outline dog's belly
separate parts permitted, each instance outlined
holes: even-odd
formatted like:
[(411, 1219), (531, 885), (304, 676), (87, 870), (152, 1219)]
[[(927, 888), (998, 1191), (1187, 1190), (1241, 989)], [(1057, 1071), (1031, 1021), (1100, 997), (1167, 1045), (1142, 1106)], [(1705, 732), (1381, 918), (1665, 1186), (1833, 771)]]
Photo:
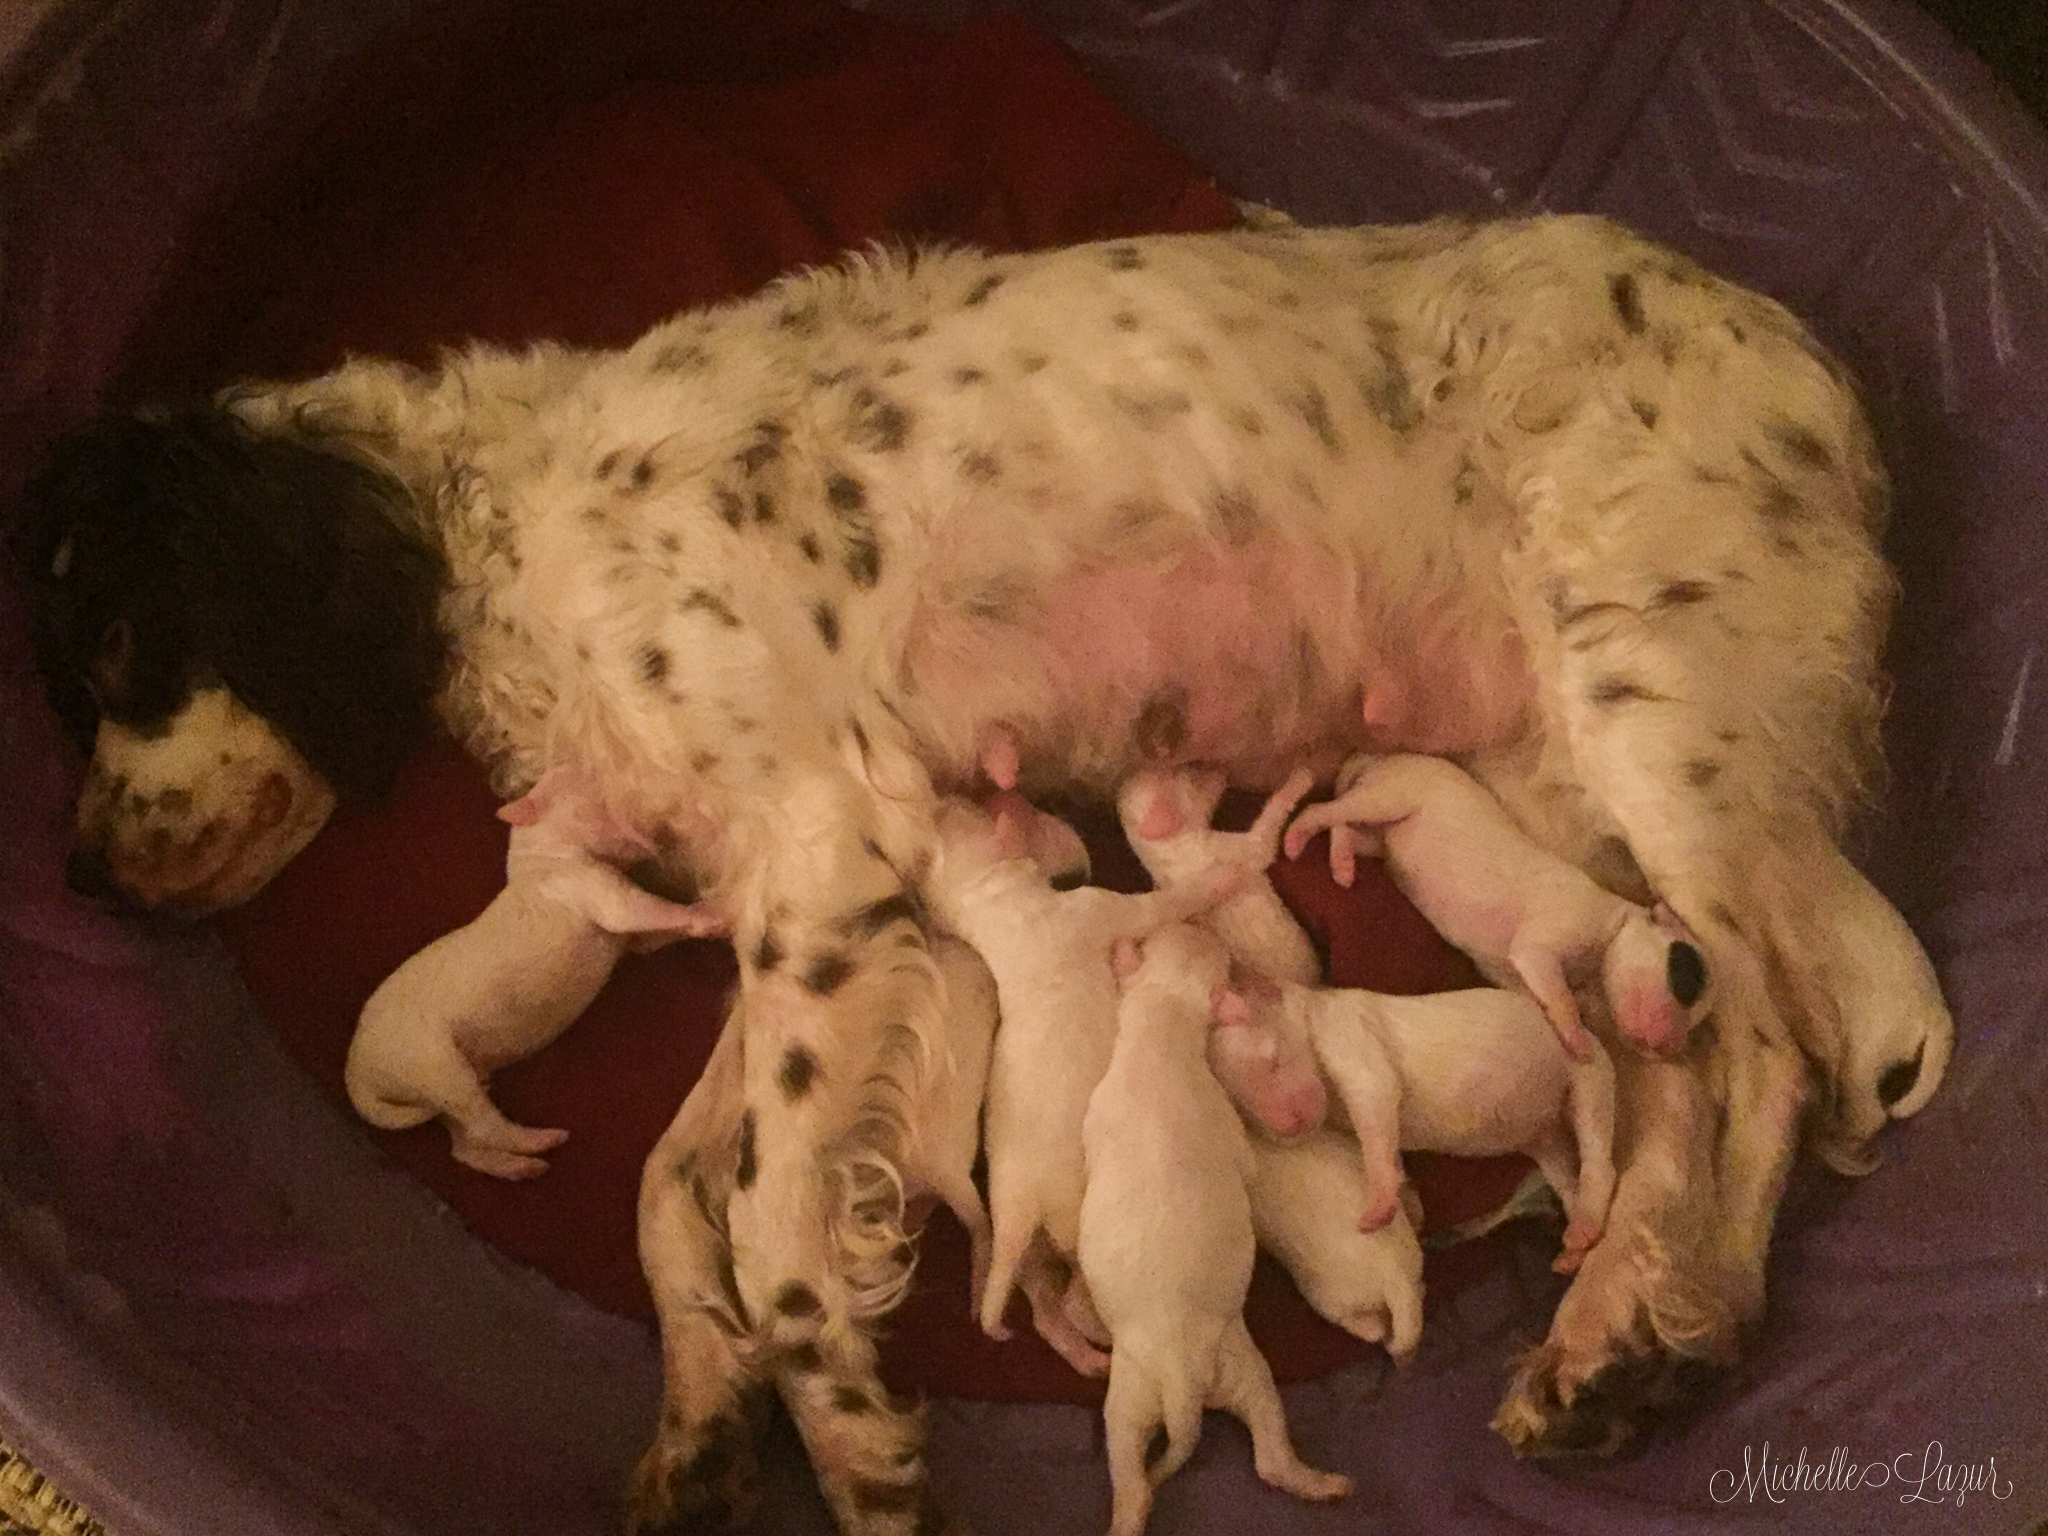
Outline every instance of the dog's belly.
[(1225, 552), (1189, 552), (1171, 560), (1082, 570), (1057, 580), (1025, 611), (994, 617), (958, 610), (927, 610), (905, 649), (905, 708), (943, 778), (970, 781), (993, 730), (1009, 731), (1019, 745), (1026, 789), (1079, 785), (1106, 792), (1143, 764), (1221, 763), (1240, 786), (1273, 787), (1304, 762), (1325, 776), (1352, 750), (1469, 752), (1502, 742), (1517, 728), (1532, 694), (1527, 663), (1507, 621), (1477, 625), (1443, 622), (1447, 614), (1389, 613), (1372, 592), (1356, 591), (1336, 563), (1270, 549)]

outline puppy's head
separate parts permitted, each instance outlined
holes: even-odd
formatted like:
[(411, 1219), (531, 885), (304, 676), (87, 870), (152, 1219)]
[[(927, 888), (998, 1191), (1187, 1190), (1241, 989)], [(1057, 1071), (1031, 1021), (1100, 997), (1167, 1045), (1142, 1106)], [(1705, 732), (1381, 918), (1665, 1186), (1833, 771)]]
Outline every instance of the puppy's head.
[(1692, 1028), (1710, 1013), (1713, 1001), (1710, 975), (1699, 942), (1669, 908), (1661, 903), (1653, 909), (1633, 908), (1609, 943), (1601, 968), (1607, 999), (1619, 1030), (1640, 1049), (1654, 1056), (1673, 1056), (1683, 1049)]
[(1127, 780), (1118, 796), (1119, 819), (1128, 840), (1136, 847), (1173, 838), (1185, 832), (1209, 830), (1228, 783), (1221, 769), (1184, 767), (1175, 769), (1147, 769)]
[(339, 794), (374, 794), (384, 789), (426, 725), (443, 658), (434, 619), (443, 573), (438, 553), (400, 522), (403, 491), (385, 476), (332, 452), (287, 438), (258, 435), (223, 411), (209, 407), (103, 419), (62, 441), (29, 489), (9, 542), (30, 591), (38, 659), (54, 709), (92, 762), (80, 805), (73, 881), (157, 906), (198, 913), (234, 904), (258, 891), (318, 830)]

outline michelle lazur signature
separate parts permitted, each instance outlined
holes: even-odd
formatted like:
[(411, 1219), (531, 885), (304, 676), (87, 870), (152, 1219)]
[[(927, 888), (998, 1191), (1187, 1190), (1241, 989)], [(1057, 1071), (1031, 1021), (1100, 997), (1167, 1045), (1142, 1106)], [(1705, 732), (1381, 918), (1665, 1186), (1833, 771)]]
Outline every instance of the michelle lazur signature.
[(1709, 1478), (1708, 1493), (1717, 1505), (1737, 1501), (1783, 1503), (1791, 1496), (1889, 1490), (1903, 1503), (1962, 1506), (1972, 1494), (2003, 1500), (2013, 1496), (2013, 1481), (1998, 1474), (1995, 1456), (1979, 1461), (1950, 1460), (1941, 1441), (1932, 1440), (1919, 1450), (1901, 1452), (1889, 1459), (1862, 1461), (1845, 1446), (1832, 1447), (1825, 1460), (1812, 1460), (1802, 1445), (1793, 1460), (1773, 1451), (1770, 1443), (1744, 1447), (1741, 1470), (1719, 1468)]

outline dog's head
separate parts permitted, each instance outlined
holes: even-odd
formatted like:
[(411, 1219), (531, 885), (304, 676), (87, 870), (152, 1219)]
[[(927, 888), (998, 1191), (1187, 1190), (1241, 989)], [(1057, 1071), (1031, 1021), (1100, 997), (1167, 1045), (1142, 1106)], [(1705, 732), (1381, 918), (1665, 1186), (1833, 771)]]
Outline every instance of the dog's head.
[(1619, 1030), (1640, 1049), (1655, 1056), (1674, 1056), (1683, 1049), (1691, 1030), (1711, 1012), (1713, 1005), (1711, 979), (1699, 941), (1667, 905), (1660, 903), (1653, 908), (1632, 909), (1608, 944), (1601, 971), (1609, 1005)]
[(182, 912), (214, 911), (252, 896), (313, 837), (339, 794), (379, 793), (423, 732), (444, 659), (434, 616), (444, 573), (438, 553), (400, 520), (403, 490), (385, 475), (317, 445), (256, 433), (222, 410), (204, 408), (105, 418), (64, 439), (28, 490), (9, 542), (30, 591), (38, 659), (54, 709), (92, 762), (79, 806), (73, 883)]

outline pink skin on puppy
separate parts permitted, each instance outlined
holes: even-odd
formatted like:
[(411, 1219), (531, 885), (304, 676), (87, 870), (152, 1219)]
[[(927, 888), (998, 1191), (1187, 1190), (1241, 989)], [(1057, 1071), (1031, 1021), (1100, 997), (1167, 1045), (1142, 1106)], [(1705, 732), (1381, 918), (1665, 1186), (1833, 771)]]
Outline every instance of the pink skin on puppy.
[(1524, 988), (1538, 1001), (1567, 1052), (1586, 1061), (1590, 1044), (1572, 988), (1600, 979), (1618, 1030), (1646, 1053), (1667, 1057), (1681, 1050), (1692, 1027), (1711, 1007), (1704, 958), (1692, 936), (1669, 908), (1645, 909), (1600, 888), (1584, 872), (1544, 850), (1519, 829), (1491, 793), (1456, 765), (1436, 757), (1409, 755), (1352, 757), (1338, 775), (1338, 797), (1297, 815), (1284, 837), (1287, 854), (1296, 858), (1316, 831), (1329, 830), (1331, 870), (1339, 885), (1350, 886), (1359, 852), (1382, 852), (1393, 880), (1430, 922), (1497, 986)]
[(937, 818), (937, 854), (922, 886), (930, 908), (943, 925), (978, 951), (995, 979), (1001, 1018), (990, 1064), (985, 1120), (992, 1254), (978, 1309), (984, 1332), (1007, 1339), (1003, 1317), (1013, 1288), (1025, 1288), (1037, 1330), (1082, 1374), (1102, 1375), (1108, 1362), (1074, 1320), (1093, 1316), (1083, 1300), (1069, 1302), (1056, 1269), (1074, 1262), (1084, 1185), (1081, 1128), (1089, 1097), (1107, 1067), (1114, 1042), (1118, 993), (1109, 955), (1118, 937), (1136, 939), (1216, 904), (1235, 888), (1241, 876), (1230, 869), (1180, 891), (1127, 896), (1092, 887), (1058, 891), (1047, 871), (1086, 870), (1085, 850), (1071, 829), (1009, 792), (992, 797), (985, 808), (960, 799), (942, 802)]
[(345, 1084), (353, 1106), (371, 1125), (401, 1130), (440, 1116), (449, 1122), (453, 1156), (470, 1168), (505, 1179), (532, 1178), (546, 1171), (543, 1155), (566, 1141), (566, 1130), (521, 1127), (499, 1112), (485, 1089), (490, 1073), (537, 1052), (560, 1035), (593, 1000), (630, 944), (653, 948), (679, 937), (720, 937), (729, 930), (721, 914), (707, 905), (679, 905), (639, 889), (605, 857), (631, 857), (638, 845), (572, 789), (567, 777), (549, 774), (532, 794), (499, 812), (514, 827), (507, 854), (507, 885), (478, 918), (413, 955), (378, 988), (363, 1008), (345, 1066)]
[(1583, 1063), (1558, 1052), (1541, 1011), (1521, 993), (1487, 988), (1401, 999), (1356, 989), (1310, 989), (1284, 984), (1273, 1016), (1286, 1039), (1308, 1042), (1362, 1146), (1368, 1203), (1360, 1230), (1374, 1231), (1391, 1221), (1399, 1208), (1402, 1149), (1470, 1156), (1528, 1155), (1561, 1197), (1569, 1222), (1556, 1269), (1569, 1273), (1603, 1231), (1616, 1176), (1612, 1159), (1616, 1081), (1611, 1059), (1595, 1040)]
[(1303, 1138), (1323, 1126), (1327, 1113), (1327, 1094), (1321, 1069), (1306, 1038), (1288, 1033), (1278, 1022), (1279, 989), (1271, 979), (1257, 972), (1234, 968), (1230, 986), (1217, 996), (1209, 1045), (1210, 1067), (1243, 1116), (1269, 1139), (1284, 1144)]

